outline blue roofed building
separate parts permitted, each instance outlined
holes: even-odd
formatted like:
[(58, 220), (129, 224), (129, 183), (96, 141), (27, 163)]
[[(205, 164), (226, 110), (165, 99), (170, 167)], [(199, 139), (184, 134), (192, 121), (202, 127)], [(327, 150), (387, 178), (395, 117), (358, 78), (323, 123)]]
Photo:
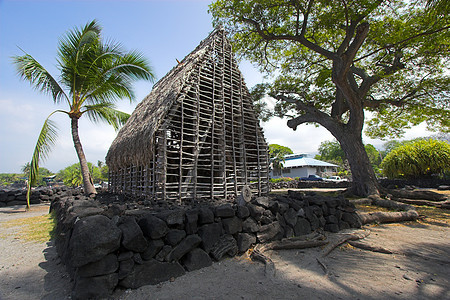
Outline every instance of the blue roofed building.
[(298, 177), (307, 177), (310, 175), (317, 175), (321, 177), (327, 177), (333, 175), (334, 172), (337, 172), (338, 165), (333, 164), (315, 159), (314, 158), (310, 158), (305, 154), (293, 154), (285, 156), (285, 161), (282, 169), (271, 169), (270, 173), (270, 177), (272, 178), (289, 177), (293, 178)]

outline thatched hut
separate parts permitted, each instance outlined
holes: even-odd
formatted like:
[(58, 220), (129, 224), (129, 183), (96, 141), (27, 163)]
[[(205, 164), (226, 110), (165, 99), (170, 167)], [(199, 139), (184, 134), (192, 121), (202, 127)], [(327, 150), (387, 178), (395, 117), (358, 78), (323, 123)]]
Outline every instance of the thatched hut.
[(106, 159), (110, 171), (109, 188), (113, 192), (166, 200), (178, 200), (208, 198), (226, 198), (240, 193), (242, 187), (246, 186), (260, 194), (268, 192), (268, 152), (266, 143), (241, 73), (233, 56), (231, 46), (222, 28), (218, 28), (211, 33), (196, 49), (187, 56), (153, 87), (151, 92), (137, 107), (110, 147)]

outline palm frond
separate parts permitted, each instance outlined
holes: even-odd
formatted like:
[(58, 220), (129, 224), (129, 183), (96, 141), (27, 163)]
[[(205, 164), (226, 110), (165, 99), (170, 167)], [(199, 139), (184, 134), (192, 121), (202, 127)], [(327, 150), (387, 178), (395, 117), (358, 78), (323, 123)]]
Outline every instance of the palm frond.
[(87, 103), (92, 104), (108, 101), (113, 103), (120, 99), (126, 98), (132, 101), (136, 98), (133, 89), (132, 82), (130, 78), (123, 74), (115, 74), (112, 76), (110, 76), (102, 82), (87, 94), (85, 100), (86, 98)]
[(41, 160), (45, 160), (55, 143), (57, 138), (57, 127), (55, 123), (49, 119), (53, 114), (60, 111), (55, 111), (47, 117), (40, 132), (33, 154), (30, 166), (28, 183), (27, 200), (27, 208), (30, 204), (31, 187), (35, 184), (39, 174), (39, 164)]
[(100, 103), (102, 104), (88, 105), (85, 106), (86, 110), (84, 113), (86, 113), (89, 119), (95, 123), (98, 123), (99, 121), (103, 121), (114, 127), (113, 128), (117, 131), (120, 127), (124, 125), (130, 116), (129, 114), (118, 110), (114, 109), (114, 105), (111, 103)]
[(71, 30), (60, 40), (58, 50), (58, 61), (61, 72), (61, 79), (66, 85), (71, 87), (71, 93), (75, 95), (75, 91), (79, 91), (83, 83), (83, 78), (86, 73), (86, 69), (90, 67), (90, 63), (96, 56), (96, 49), (100, 47), (100, 39), (101, 27), (97, 24), (96, 19), (90, 23), (86, 24), (83, 28)]
[(107, 70), (106, 74), (111, 73), (122, 73), (127, 75), (134, 80), (148, 80), (153, 82), (155, 78), (152, 68), (144, 57), (142, 53), (136, 51), (132, 51), (117, 59), (111, 66), (109, 70)]
[(33, 87), (37, 90), (46, 94), (50, 94), (52, 97), (55, 103), (60, 103), (61, 100), (68, 100), (68, 98), (61, 86), (59, 84), (46, 69), (29, 54), (26, 54), (22, 56), (15, 56), (12, 58), (17, 70), (18, 75), (24, 80), (28, 80)]
[(92, 82), (91, 87), (85, 95), (85, 97), (90, 104), (96, 103), (99, 101), (114, 101), (117, 99), (127, 98), (131, 101), (135, 100), (132, 83), (133, 81), (141, 79), (153, 82), (155, 78), (155, 76), (151, 67), (145, 58), (139, 52), (131, 52), (122, 56), (112, 54), (102, 60), (101, 68), (95, 69), (96, 72), (102, 72), (90, 77), (98, 79), (96, 82)]

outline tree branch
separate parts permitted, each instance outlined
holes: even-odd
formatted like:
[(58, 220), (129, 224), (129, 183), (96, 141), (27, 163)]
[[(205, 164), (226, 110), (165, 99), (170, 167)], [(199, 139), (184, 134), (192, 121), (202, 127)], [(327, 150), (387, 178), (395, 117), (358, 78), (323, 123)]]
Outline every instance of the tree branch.
[(363, 69), (355, 66), (353, 66), (355, 65), (351, 66), (350, 71), (355, 74), (359, 76), (362, 80), (366, 80), (368, 77), (367, 71)]
[(335, 100), (332, 105), (331, 116), (332, 117), (340, 120), (343, 114), (349, 109), (348, 105), (345, 101), (345, 99), (342, 93), (339, 88), (336, 88), (336, 93)]
[(370, 100), (365, 100), (364, 103), (364, 107), (367, 108), (377, 108), (381, 106), (379, 105), (386, 104), (387, 104), (398, 107), (403, 107), (407, 100), (409, 100), (420, 97), (426, 95), (426, 93), (422, 93), (418, 94), (418, 89), (414, 89), (408, 93), (403, 97), (402, 98), (397, 100), (391, 99)]
[(413, 36), (407, 38), (403, 40), (393, 44), (388, 44), (363, 56), (354, 60), (354, 62), (356, 62), (366, 58), (375, 54), (383, 50), (395, 47), (395, 46), (403, 44), (408, 41), (416, 38), (422, 36), (430, 35), (442, 31), (450, 29), (450, 25), (445, 27), (441, 28), (431, 31), (426, 31)]
[(308, 3), (307, 9), (304, 14), (304, 18), (302, 23), (302, 27), (300, 35), (301, 36), (305, 37), (304, 36), (306, 32), (307, 24), (309, 16), (309, 14), (311, 10), (312, 6), (314, 2), (314, 0), (310, 0)]
[(353, 63), (354, 58), (366, 38), (369, 31), (369, 23), (365, 22), (360, 24), (356, 27), (356, 34), (353, 40), (343, 55), (344, 57), (344, 65), (341, 71), (341, 74), (347, 73), (349, 69)]
[(350, 26), (347, 26), (346, 31), (346, 35), (344, 39), (340, 45), (337, 51), (338, 55), (342, 55), (347, 48), (349, 44), (351, 39), (354, 34), (356, 26), (356, 24), (351, 21)]
[[(319, 45), (313, 43), (307, 39), (302, 34), (294, 36), (290, 35), (275, 35), (269, 32), (265, 29), (262, 29), (257, 21), (243, 17), (240, 17), (242, 21), (253, 26), (257, 33), (264, 39), (268, 41), (280, 40), (284, 40), (295, 41), (300, 43), (306, 47), (332, 60), (336, 58), (336, 54), (319, 46)], [(304, 26), (306, 26), (305, 21), (304, 22)]]
[(343, 41), (336, 52), (340, 55), (342, 55), (347, 48), (353, 35), (354, 35), (356, 26), (377, 7), (383, 2), (383, 0), (379, 0), (371, 6), (371, 8), (367, 10), (364, 14), (361, 14), (353, 20), (350, 20), (350, 26), (349, 23), (348, 8), (347, 4), (345, 0), (341, 0), (344, 6), (345, 17), (346, 21), (346, 35)]
[(307, 104), (302, 101), (290, 98), (284, 95), (274, 95), (273, 97), (279, 100), (295, 104), (297, 109), (298, 110), (306, 112), (306, 114), (301, 115), (292, 119), (288, 120), (287, 125), (294, 130), (300, 125), (304, 123), (312, 122), (317, 123), (327, 128), (330, 132), (334, 132), (336, 127), (336, 121), (327, 114), (319, 110), (312, 105)]
[(386, 76), (390, 75), (401, 69), (405, 68), (405, 65), (401, 62), (402, 54), (401, 52), (396, 53), (396, 54), (392, 63), (390, 66), (385, 65), (384, 68), (384, 73), (382, 74), (378, 74), (365, 78), (360, 86), (360, 94), (363, 98), (367, 94), (371, 87), (379, 81)]

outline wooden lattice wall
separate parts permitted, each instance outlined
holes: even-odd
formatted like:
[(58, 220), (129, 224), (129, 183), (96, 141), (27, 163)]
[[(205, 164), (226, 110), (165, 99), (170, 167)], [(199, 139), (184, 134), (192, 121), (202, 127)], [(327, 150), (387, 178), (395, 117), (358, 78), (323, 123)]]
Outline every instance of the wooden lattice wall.
[(110, 170), (110, 191), (160, 199), (178, 201), (187, 199), (216, 198), (226, 198), (232, 195), (238, 195), (245, 184), (260, 195), (268, 192), (268, 169), (269, 165), (267, 145), (252, 106), (249, 93), (231, 51), (231, 47), (222, 30), (215, 33), (201, 61), (193, 68), (180, 93), (153, 137), (151, 153), (152, 158), (143, 164)]

